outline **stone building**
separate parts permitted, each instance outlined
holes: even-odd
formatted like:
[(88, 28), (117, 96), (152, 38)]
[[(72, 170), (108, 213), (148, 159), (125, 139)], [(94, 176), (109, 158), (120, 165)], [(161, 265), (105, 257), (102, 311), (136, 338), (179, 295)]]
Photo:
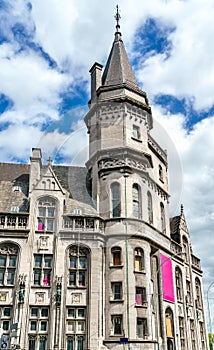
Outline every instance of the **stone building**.
[(85, 121), (89, 136), (89, 157), (85, 167), (66, 166), (43, 164), (41, 149), (33, 148), (29, 164), (0, 163), (0, 327), (2, 348), (38, 350), (58, 349), (75, 350), (119, 349), (172, 350), (207, 350), (207, 342), (202, 288), (200, 260), (193, 254), (183, 209), (177, 217), (169, 219), (168, 208), (169, 199), (167, 171), (167, 154), (150, 135), (153, 119), (146, 93), (139, 88), (121, 38), (120, 28), (117, 21), (115, 37), (103, 74), (101, 64), (95, 63), (91, 69), (91, 99)]

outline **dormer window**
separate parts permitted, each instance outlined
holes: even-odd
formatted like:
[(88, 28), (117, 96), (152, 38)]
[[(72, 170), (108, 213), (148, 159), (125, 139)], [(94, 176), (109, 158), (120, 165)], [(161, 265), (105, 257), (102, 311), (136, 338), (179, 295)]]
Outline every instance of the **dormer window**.
[(12, 212), (19, 212), (19, 207), (17, 206), (12, 206), (10, 210)]
[(132, 138), (137, 139), (135, 140), (140, 140), (141, 138), (140, 132), (140, 128), (138, 126), (134, 125), (133, 124), (132, 133)]
[(13, 187), (13, 191), (16, 192), (21, 192), (21, 186), (19, 185), (14, 185)]

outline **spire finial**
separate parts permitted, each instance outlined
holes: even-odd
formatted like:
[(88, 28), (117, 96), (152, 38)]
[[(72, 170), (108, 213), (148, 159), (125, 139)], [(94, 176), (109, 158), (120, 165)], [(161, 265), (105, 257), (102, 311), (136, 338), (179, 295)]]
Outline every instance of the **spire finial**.
[(183, 204), (181, 204), (181, 214), (183, 214)]
[(116, 21), (116, 32), (119, 33), (120, 26), (119, 22), (121, 17), (119, 11), (119, 7), (117, 4), (116, 9), (116, 13), (114, 17), (115, 17)]

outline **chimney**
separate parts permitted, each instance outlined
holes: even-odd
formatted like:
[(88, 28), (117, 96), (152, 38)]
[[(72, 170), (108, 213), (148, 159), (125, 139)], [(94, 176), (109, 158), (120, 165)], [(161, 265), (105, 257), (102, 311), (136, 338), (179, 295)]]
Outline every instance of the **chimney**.
[(102, 85), (102, 70), (103, 66), (100, 64), (96, 62), (95, 62), (93, 66), (91, 68), (89, 72), (90, 72), (91, 76), (91, 103), (95, 102), (96, 98), (96, 92), (98, 88)]
[(39, 148), (33, 148), (32, 151), (32, 157), (30, 157), (31, 164), (30, 167), (30, 192), (32, 191), (33, 187), (37, 182), (40, 178), (42, 162), (41, 160), (42, 158), (41, 149)]

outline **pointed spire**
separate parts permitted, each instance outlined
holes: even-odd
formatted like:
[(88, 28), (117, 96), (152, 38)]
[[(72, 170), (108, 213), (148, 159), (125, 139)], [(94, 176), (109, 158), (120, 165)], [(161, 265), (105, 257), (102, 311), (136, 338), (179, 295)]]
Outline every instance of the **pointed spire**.
[(117, 85), (122, 84), (128, 84), (135, 88), (139, 89), (137, 83), (136, 79), (127, 55), (123, 42), (121, 38), (120, 26), (119, 22), (121, 17), (119, 12), (119, 8), (117, 4), (115, 17), (116, 21), (116, 26), (115, 39), (109, 56), (107, 62), (103, 75), (102, 81), (102, 85), (107, 86)]

